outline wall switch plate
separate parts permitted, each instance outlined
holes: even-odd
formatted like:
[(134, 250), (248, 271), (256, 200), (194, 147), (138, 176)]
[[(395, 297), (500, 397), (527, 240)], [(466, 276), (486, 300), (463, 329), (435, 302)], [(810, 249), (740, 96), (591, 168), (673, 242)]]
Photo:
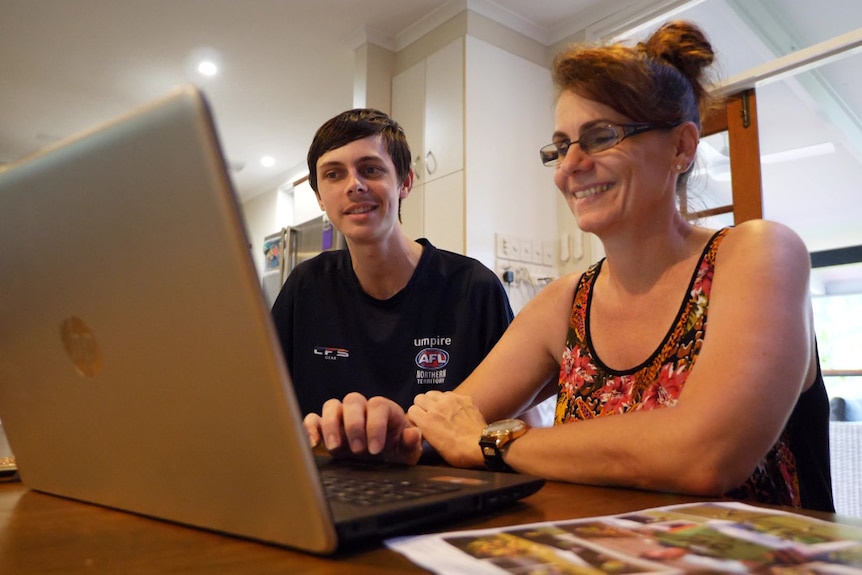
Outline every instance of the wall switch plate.
[(495, 253), (497, 258), (502, 259), (513, 259), (512, 251), (513, 247), (512, 238), (504, 234), (497, 233), (495, 237)]

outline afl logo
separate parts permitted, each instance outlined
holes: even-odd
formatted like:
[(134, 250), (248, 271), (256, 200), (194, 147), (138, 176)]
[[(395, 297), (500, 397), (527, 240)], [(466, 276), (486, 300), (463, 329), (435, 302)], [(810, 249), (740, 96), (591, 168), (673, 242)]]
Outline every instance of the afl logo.
[(444, 368), (449, 363), (449, 354), (447, 351), (437, 348), (425, 348), (418, 353), (415, 360), (418, 367), (428, 370), (436, 370)]

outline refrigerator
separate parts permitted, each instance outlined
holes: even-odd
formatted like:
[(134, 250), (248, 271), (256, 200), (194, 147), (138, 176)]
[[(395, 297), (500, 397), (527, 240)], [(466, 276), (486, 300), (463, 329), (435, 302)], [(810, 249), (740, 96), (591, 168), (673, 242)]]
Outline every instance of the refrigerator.
[(265, 258), (264, 271), (262, 279), (263, 290), (267, 303), (271, 307), (291, 271), (300, 263), (322, 252), (347, 248), (346, 239), (331, 223), (324, 215), (298, 225), (284, 228), (265, 237), (263, 247)]

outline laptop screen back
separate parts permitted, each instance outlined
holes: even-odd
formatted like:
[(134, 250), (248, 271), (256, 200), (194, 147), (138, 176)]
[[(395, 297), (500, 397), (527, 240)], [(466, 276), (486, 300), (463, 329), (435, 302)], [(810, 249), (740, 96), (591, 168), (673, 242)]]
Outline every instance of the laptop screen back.
[(336, 545), (335, 534), (276, 341), (207, 106), (197, 90), (187, 87), (151, 105), (0, 172), (0, 246), (0, 414), (25, 483), (35, 489), (184, 523), (316, 551), (330, 550)]

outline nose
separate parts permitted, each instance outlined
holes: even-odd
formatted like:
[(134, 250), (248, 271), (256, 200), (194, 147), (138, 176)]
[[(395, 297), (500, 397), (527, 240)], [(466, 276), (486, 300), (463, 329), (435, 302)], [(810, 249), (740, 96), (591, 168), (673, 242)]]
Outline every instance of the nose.
[(592, 159), (588, 154), (583, 151), (578, 144), (570, 145), (565, 155), (561, 159), (559, 166), (559, 170), (566, 174), (578, 171), (583, 171), (591, 168), (593, 164)]
[(365, 180), (361, 173), (355, 169), (349, 171), (347, 182), (347, 193), (355, 192), (360, 193), (367, 191), (368, 188)]

